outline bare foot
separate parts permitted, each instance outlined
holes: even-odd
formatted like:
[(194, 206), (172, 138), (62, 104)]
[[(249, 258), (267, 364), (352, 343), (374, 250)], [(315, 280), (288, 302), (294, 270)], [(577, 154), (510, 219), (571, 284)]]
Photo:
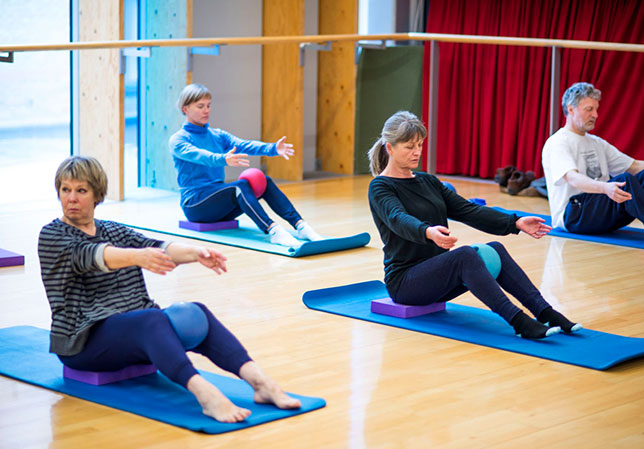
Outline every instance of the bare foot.
[(211, 417), (220, 422), (231, 423), (243, 421), (251, 414), (250, 410), (236, 406), (227, 397), (223, 395), (219, 389), (199, 375), (195, 375), (188, 381), (187, 388), (195, 395), (201, 406), (204, 414)]
[(295, 409), (301, 407), (301, 402), (297, 399), (293, 398), (285, 393), (275, 382), (269, 379), (269, 381), (255, 390), (254, 397), (254, 401), (257, 403), (266, 403), (273, 404), (281, 409)]
[(242, 366), (239, 372), (240, 377), (248, 382), (252, 386), (255, 391), (253, 400), (257, 403), (273, 404), (281, 409), (295, 409), (301, 407), (301, 402), (297, 399), (291, 397), (284, 392), (275, 381), (268, 377), (253, 361), (249, 361)]

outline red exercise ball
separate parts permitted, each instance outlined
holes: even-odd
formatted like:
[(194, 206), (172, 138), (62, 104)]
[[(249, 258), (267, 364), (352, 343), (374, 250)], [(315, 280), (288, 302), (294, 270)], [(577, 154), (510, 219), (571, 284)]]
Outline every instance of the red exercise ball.
[(249, 182), (251, 188), (258, 199), (264, 192), (266, 188), (267, 184), (266, 178), (263, 172), (256, 168), (248, 168), (241, 173), (238, 179), (243, 179)]

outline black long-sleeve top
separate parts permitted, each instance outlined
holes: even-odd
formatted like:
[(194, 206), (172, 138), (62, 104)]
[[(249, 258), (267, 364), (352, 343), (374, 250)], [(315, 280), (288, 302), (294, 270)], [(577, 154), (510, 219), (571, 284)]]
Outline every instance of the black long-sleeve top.
[(426, 228), (439, 225), (448, 227), (448, 219), (459, 221), (487, 233), (498, 235), (519, 234), (516, 225), (517, 216), (503, 213), (487, 207), (477, 205), (465, 199), (446, 187), (435, 176), (422, 172), (416, 172), (414, 178), (396, 178), (381, 176), (374, 178), (369, 185), (369, 202), (372, 215), (384, 245), (385, 283), (390, 294), (395, 295), (407, 271), (417, 264), (447, 251), (425, 237)]

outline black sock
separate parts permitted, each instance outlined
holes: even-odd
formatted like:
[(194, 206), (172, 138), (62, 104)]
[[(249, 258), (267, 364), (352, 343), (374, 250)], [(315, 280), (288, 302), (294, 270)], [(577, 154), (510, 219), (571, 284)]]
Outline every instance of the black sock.
[(534, 320), (522, 311), (521, 311), (514, 316), (510, 323), (515, 330), (515, 333), (523, 338), (532, 339), (541, 339), (558, 332), (555, 328), (551, 328), (541, 323)]
[(572, 322), (559, 312), (555, 310), (551, 307), (548, 307), (541, 312), (537, 317), (538, 321), (551, 326), (559, 326), (566, 333), (570, 333), (581, 329), (582, 327), (580, 324)]

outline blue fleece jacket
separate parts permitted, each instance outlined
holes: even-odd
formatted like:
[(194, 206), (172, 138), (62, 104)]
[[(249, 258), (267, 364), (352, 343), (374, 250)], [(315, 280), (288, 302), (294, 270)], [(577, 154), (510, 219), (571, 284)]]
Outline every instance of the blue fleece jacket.
[(215, 191), (219, 190), (225, 179), (225, 154), (236, 147), (236, 152), (256, 156), (278, 156), (276, 144), (257, 141), (243, 140), (221, 129), (212, 129), (208, 125), (200, 126), (185, 122), (180, 130), (175, 133), (169, 140), (169, 146), (178, 175), (178, 182), (181, 194), (181, 205), (185, 206), (197, 203)]

